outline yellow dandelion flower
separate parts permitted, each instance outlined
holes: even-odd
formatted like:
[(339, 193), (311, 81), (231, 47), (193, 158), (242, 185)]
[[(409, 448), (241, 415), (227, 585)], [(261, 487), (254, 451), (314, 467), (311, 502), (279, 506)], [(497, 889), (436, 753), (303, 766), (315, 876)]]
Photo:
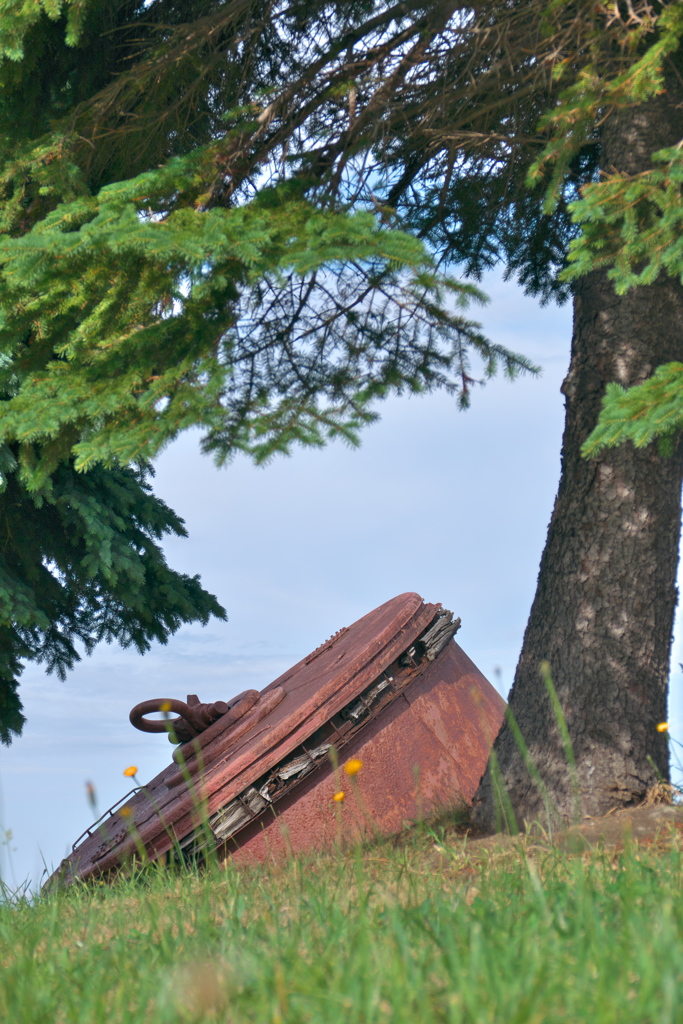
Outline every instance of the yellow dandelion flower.
[(123, 806), (119, 811), (120, 816), (126, 818), (130, 817), (132, 813), (130, 806)]
[(667, 732), (669, 728), (669, 722), (660, 722), (656, 727), (657, 731), (661, 733)]
[(124, 777), (133, 777), (137, 774), (138, 768), (135, 766), (128, 766), (123, 772)]
[(363, 761), (357, 758), (353, 758), (348, 761), (345, 766), (345, 770), (346, 774), (352, 777), (358, 774), (361, 769), (363, 765)]
[(170, 712), (172, 708), (171, 702), (169, 700), (165, 700), (159, 707), (159, 710), (164, 713)]
[(338, 803), (342, 803), (345, 798), (345, 794), (342, 790), (338, 792), (333, 795), (333, 800)]

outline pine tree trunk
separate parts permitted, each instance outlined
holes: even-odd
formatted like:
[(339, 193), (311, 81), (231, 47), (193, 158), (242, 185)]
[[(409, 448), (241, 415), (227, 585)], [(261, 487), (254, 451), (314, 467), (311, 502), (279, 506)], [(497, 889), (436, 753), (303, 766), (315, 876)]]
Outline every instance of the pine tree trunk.
[[(562, 388), (566, 400), (561, 479), (541, 564), (537, 588), (508, 705), (548, 792), (545, 800), (532, 777), (509, 725), (504, 723), (474, 802), (473, 821), (492, 831), (501, 825), (500, 794), (506, 790), (518, 824), (544, 817), (548, 810), (565, 822), (578, 813), (596, 815), (640, 801), (660, 775), (668, 779), (668, 738), (655, 727), (667, 717), (667, 692), (676, 589), (683, 467), (683, 444), (671, 458), (660, 455), (655, 446), (638, 451), (629, 443), (592, 460), (582, 459), (580, 449), (596, 422), (607, 382), (615, 380), (626, 386), (644, 381), (660, 363), (683, 359), (683, 287), (667, 276), (618, 298), (604, 273), (596, 272), (579, 281), (575, 293), (571, 366)], [(671, 84), (668, 92), (647, 105), (615, 114), (606, 122), (601, 140), (603, 168), (636, 173), (650, 167), (649, 153), (683, 138), (679, 86)], [(539, 665), (547, 660), (567, 724), (576, 763), (575, 784)]]

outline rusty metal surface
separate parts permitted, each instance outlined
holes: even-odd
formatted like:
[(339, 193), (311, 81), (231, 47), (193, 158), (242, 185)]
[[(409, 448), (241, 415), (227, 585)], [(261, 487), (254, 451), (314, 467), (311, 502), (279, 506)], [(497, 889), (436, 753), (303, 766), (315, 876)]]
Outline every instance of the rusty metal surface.
[[(250, 815), (273, 797), (259, 797), (255, 788), (271, 775), (270, 785), (281, 786), (276, 769), (304, 754), (311, 757), (305, 780), (289, 780), (274, 803), (251, 824), (242, 825), (227, 845), (239, 856), (260, 859), (282, 846), (282, 828), (285, 824), (295, 850), (325, 844), (342, 824), (350, 836), (368, 828), (370, 818), (382, 832), (399, 829), (404, 821), (460, 794), (468, 801), (475, 790), (503, 714), (504, 702), (450, 637), (457, 623), (444, 633), (444, 617), (439, 605), (424, 604), (418, 594), (403, 594), (339, 632), (264, 689), (239, 721), (225, 712), (174, 755), (182, 764), (172, 763), (124, 806), (84, 839), (55, 873), (65, 880), (87, 878), (114, 871), (142, 845), (152, 859), (194, 840), (199, 804), (216, 820), (241, 801)], [(331, 735), (345, 758), (358, 755), (365, 763), (357, 785), (340, 807), (331, 802), (334, 774), (328, 757), (313, 761), (330, 741), (308, 754), (316, 736)], [(372, 696), (372, 709), (363, 708), (364, 694)], [(415, 765), (419, 773), (419, 788), (415, 783)], [(378, 689), (376, 680), (390, 679)]]
[[(223, 848), (223, 854), (239, 861), (258, 862), (281, 858), (291, 852), (318, 849), (379, 834), (392, 834), (425, 815), (455, 805), (458, 797), (470, 803), (484, 769), (491, 746), (503, 718), (505, 703), (454, 640), (441, 655), (345, 749), (339, 772), (335, 772), (329, 763), (317, 770), (261, 820), (251, 823)], [(352, 782), (344, 773), (343, 764), (354, 757), (364, 764)], [(341, 790), (346, 797), (340, 805), (332, 797)]]

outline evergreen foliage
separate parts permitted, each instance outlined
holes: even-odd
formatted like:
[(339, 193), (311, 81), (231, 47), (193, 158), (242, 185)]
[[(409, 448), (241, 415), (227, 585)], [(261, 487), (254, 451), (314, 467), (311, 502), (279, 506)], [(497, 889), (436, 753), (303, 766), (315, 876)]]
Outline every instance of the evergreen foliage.
[[(661, 89), (662, 61), (676, 54), (683, 23), (680, 4), (476, 0), (463, 15), (460, 3), (288, 0), (274, 6), (256, 0), (6, 0), (0, 13), (0, 439), (15, 460), (7, 474), (27, 502), (44, 501), (66, 474), (137, 473), (184, 428), (201, 426), (204, 448), (222, 462), (241, 450), (260, 462), (299, 443), (320, 445), (336, 435), (352, 442), (376, 414), (373, 403), (391, 392), (446, 387), (466, 406), (475, 377), (470, 355), (482, 357), (482, 375), (534, 369), (521, 357), (489, 342), (462, 309), (482, 294), (439, 272), (439, 260), (459, 263), (474, 277), (500, 260), (534, 295), (567, 298), (572, 277), (596, 265), (613, 265), (619, 288), (675, 265), (678, 190), (673, 152), (644, 181), (596, 180), (600, 119), (617, 107), (640, 102)], [(203, 618), (211, 598), (198, 593), (186, 616)], [(102, 572), (102, 601), (111, 578)]]
[(224, 609), (201, 587), (198, 577), (189, 577), (169, 569), (158, 542), (166, 535), (186, 536), (182, 520), (150, 491), (149, 471), (134, 467), (120, 467), (106, 471), (98, 467), (86, 474), (77, 473), (70, 462), (63, 460), (43, 487), (28, 491), (17, 473), (16, 445), (0, 447), (1, 496), (0, 503), (0, 741), (9, 743), (13, 734), (19, 734), (24, 721), (16, 688), (24, 659), (42, 663), (61, 678), (79, 660), (78, 643), (89, 653), (101, 639), (145, 652), (154, 640), (163, 642), (185, 622), (198, 621), (206, 623), (211, 615), (225, 619)]
[[(440, 273), (420, 241), (396, 229), (391, 211), (339, 197), (322, 200), (308, 169), (294, 181), (265, 180), (272, 144), (268, 97), (301, 62), (302, 27), (316, 31), (307, 12), (295, 3), (274, 19), (268, 4), (208, 0), (36, 0), (7, 0), (0, 11), (0, 448), (4, 454), (0, 515), (7, 517), (0, 588), (0, 738), (7, 742), (23, 723), (16, 685), (23, 658), (42, 662), (61, 675), (100, 638), (145, 650), (154, 638), (163, 641), (182, 623), (225, 613), (197, 582), (169, 570), (157, 542), (167, 533), (182, 533), (182, 522), (149, 491), (148, 470), (152, 458), (184, 428), (201, 426), (206, 447), (220, 462), (243, 450), (259, 462), (298, 443), (321, 444), (335, 435), (355, 443), (359, 427), (376, 417), (371, 403), (391, 392), (446, 386), (466, 405), (475, 379), (469, 353), (481, 356), (483, 377), (502, 367), (509, 377), (533, 368), (525, 359), (489, 342), (462, 309), (482, 294)], [(344, 32), (367, 15), (364, 5), (351, 5), (349, 12), (327, 10)], [(235, 159), (244, 161), (238, 188), (224, 189)], [(262, 135), (268, 152), (256, 152)]]
[(253, 202), (233, 209), (195, 207), (196, 192), (204, 186), (201, 150), (139, 177), (60, 204), (24, 235), (0, 237), (0, 350), (5, 353), (4, 384), (16, 388), (0, 419), (0, 437), (19, 443), (20, 472), (28, 487), (41, 486), (62, 459), (74, 456), (76, 470), (151, 458), (180, 431), (196, 424), (206, 428), (205, 445), (223, 461), (240, 449), (261, 460), (296, 443), (319, 444), (336, 433), (355, 441), (358, 426), (374, 417), (369, 402), (393, 389), (450, 386), (466, 402), (471, 379), (466, 350), (472, 346), (484, 357), (489, 375), (501, 359), (510, 376), (529, 363), (487, 342), (475, 323), (443, 307), (444, 293), (460, 302), (481, 297), (477, 290), (433, 273), (420, 242), (402, 232), (382, 230), (371, 213), (347, 214), (315, 209), (289, 186), (263, 192)]
[(672, 453), (674, 437), (683, 429), (683, 363), (673, 362), (658, 367), (650, 378), (641, 384), (627, 389), (616, 383), (608, 383), (598, 423), (583, 447), (583, 453), (587, 456), (593, 456), (606, 447), (613, 447), (629, 439), (636, 447), (642, 448), (658, 439), (661, 452)]
[[(532, 368), (526, 360), (486, 341), (475, 323), (452, 309), (483, 298), (477, 290), (438, 273), (423, 246), (410, 235), (386, 228), (386, 215), (311, 202), (301, 179), (222, 202), (225, 157), (265, 120), (247, 99), (278, 76), (264, 55), (275, 47), (265, 18), (248, 56), (255, 69), (249, 79), (236, 73), (245, 63), (244, 17), (254, 19), (259, 6), (162, 2), (108, 5), (109, 33), (103, 33), (102, 9), (87, 4), (47, 5), (41, 17), (12, 5), (0, 73), (8, 109), (18, 100), (26, 78), (19, 72), (30, 34), (42, 31), (58, 49), (50, 21), (68, 12), (57, 74), (42, 86), (45, 105), (54, 107), (53, 132), (9, 149), (0, 173), (0, 350), (6, 357), (3, 382), (14, 390), (2, 414), (1, 438), (19, 444), (20, 475), (28, 487), (41, 486), (62, 458), (74, 457), (77, 470), (151, 458), (182, 429), (195, 424), (206, 429), (204, 445), (223, 461), (240, 449), (261, 460), (296, 443), (320, 444), (336, 434), (355, 442), (359, 426), (375, 417), (370, 402), (392, 391), (446, 386), (466, 405), (473, 379), (468, 353), (471, 348), (484, 358), (483, 375), (491, 375), (501, 363), (509, 376)], [(107, 180), (126, 160), (138, 128), (111, 127), (123, 114), (100, 112), (110, 91), (128, 93), (148, 81), (150, 60), (167, 98), (195, 116), (190, 134), (166, 123), (156, 156), (164, 161), (150, 167), (150, 151), (129, 157), (128, 171), (147, 161), (142, 173), (113, 183)], [(192, 88), (165, 51), (180, 39), (174, 25), (191, 12), (195, 21), (182, 27), (185, 49), (229, 43)], [(95, 59), (112, 69), (108, 86), (82, 100), (87, 65)], [(284, 35), (294, 39), (302, 11), (282, 11)], [(128, 75), (127, 37), (136, 29), (137, 61)], [(114, 36), (108, 59), (101, 61), (102, 38)], [(68, 117), (62, 116), (67, 95), (76, 101)], [(71, 64), (66, 50), (83, 51)]]
[[(683, 157), (679, 147), (653, 153), (653, 170), (636, 176), (610, 174), (604, 181), (585, 187), (581, 200), (574, 204), (574, 216), (582, 225), (582, 234), (571, 248), (566, 278), (576, 277), (594, 268), (607, 268), (618, 295), (634, 287), (651, 283), (663, 272), (683, 280)], [(584, 446), (584, 455), (593, 456), (606, 447), (612, 447), (629, 440), (641, 448), (658, 439), (670, 450), (673, 439), (683, 428), (683, 366), (675, 361), (657, 368), (650, 379), (627, 390), (615, 383), (608, 385), (598, 423)]]
[[(683, 157), (679, 147), (653, 153), (653, 170), (636, 176), (611, 174), (599, 183), (586, 186), (580, 200), (573, 204), (574, 215), (582, 227), (582, 234), (572, 245), (569, 255), (570, 264), (564, 276), (570, 279), (597, 268), (606, 268), (618, 294), (623, 294), (631, 288), (652, 283), (663, 272), (683, 280)], [(658, 367), (648, 380), (627, 390), (615, 382), (608, 385), (598, 422), (583, 448), (584, 455), (591, 456), (629, 440), (640, 448), (658, 440), (663, 451), (671, 451), (674, 437), (683, 430), (683, 365), (674, 362)]]
[[(651, 284), (663, 272), (683, 280), (683, 154), (678, 146), (652, 153), (653, 169), (635, 176), (617, 173), (605, 173), (600, 180), (583, 184), (580, 198), (569, 204), (569, 212), (582, 231), (569, 243), (568, 264), (560, 276), (568, 283), (595, 269), (606, 269), (618, 296), (637, 286)], [(547, 164), (554, 168), (546, 196), (546, 208), (552, 209), (566, 169), (580, 146), (593, 130), (602, 110), (636, 104), (663, 92), (663, 60), (678, 52), (683, 34), (683, 5), (673, 3), (654, 20), (652, 8), (644, 4), (634, 16), (635, 28), (628, 43), (634, 55), (632, 65), (616, 77), (603, 73), (598, 54), (578, 79), (560, 94), (558, 105), (541, 120), (553, 136), (529, 172), (531, 182), (539, 178)], [(662, 451), (672, 451), (673, 438), (683, 430), (683, 366), (676, 362), (658, 367), (650, 379), (627, 390), (615, 382), (607, 386), (598, 423), (582, 448), (587, 457), (628, 440), (643, 448), (658, 438)], [(657, 22), (655, 42), (644, 45)], [(556, 75), (560, 78), (564, 69), (560, 66)]]

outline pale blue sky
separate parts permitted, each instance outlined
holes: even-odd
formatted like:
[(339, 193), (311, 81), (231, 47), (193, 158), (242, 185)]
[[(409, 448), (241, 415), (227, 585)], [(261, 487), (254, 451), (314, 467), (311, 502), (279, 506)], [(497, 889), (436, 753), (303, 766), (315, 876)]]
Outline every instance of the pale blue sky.
[[(127, 791), (123, 768), (135, 764), (144, 783), (168, 763), (172, 749), (164, 737), (139, 734), (127, 723), (130, 706), (146, 698), (198, 693), (202, 700), (225, 699), (247, 687), (260, 688), (332, 634), (395, 594), (414, 589), (430, 602), (440, 601), (463, 619), (458, 641), (494, 685), (498, 666), (503, 694), (511, 685), (558, 480), (563, 404), (559, 388), (568, 363), (571, 331), (571, 307), (542, 307), (493, 274), (482, 284), (492, 301), (479, 315), (491, 338), (527, 355), (544, 368), (542, 376), (511, 383), (498, 379), (474, 394), (471, 410), (461, 414), (446, 394), (392, 400), (383, 406), (381, 422), (367, 429), (357, 451), (337, 444), (321, 451), (303, 450), (258, 470), (242, 458), (221, 471), (198, 453), (195, 437), (185, 436), (160, 458), (155, 489), (186, 520), (190, 539), (167, 544), (168, 559), (175, 568), (198, 574), (226, 607), (230, 621), (185, 629), (144, 657), (104, 645), (62, 683), (32, 667), (24, 673), (21, 692), (28, 720), (23, 737), (0, 751), (1, 825), (13, 835), (0, 851), (2, 875), (10, 884), (41, 875), (42, 863), (55, 866), (93, 817), (85, 798), (85, 780), (94, 782), (102, 811)], [(673, 663), (681, 659), (678, 633)]]

